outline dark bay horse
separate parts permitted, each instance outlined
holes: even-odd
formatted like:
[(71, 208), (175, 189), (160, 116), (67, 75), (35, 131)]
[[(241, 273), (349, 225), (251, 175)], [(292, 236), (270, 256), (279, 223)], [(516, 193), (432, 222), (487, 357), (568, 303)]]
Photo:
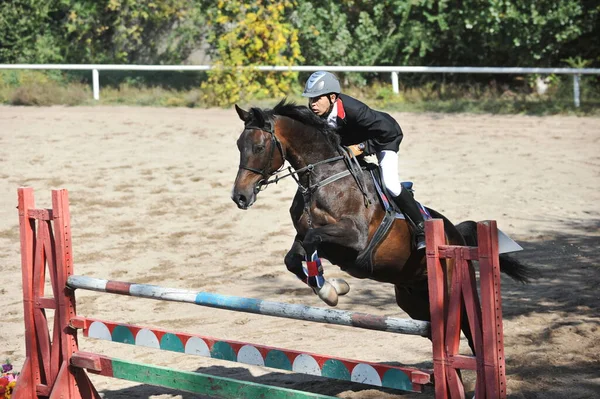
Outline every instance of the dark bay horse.
[[(232, 192), (232, 199), (240, 209), (247, 209), (256, 201), (258, 193), (269, 184), (287, 161), (293, 170), (291, 174), (298, 183), (298, 188), (289, 211), (297, 233), (284, 261), (288, 270), (307, 283), (329, 305), (337, 305), (337, 296), (345, 294), (349, 289), (343, 280), (330, 284), (326, 281), (320, 285), (310, 278), (320, 273), (320, 263), (313, 257), (316, 253), (356, 278), (367, 278), (395, 285), (396, 303), (413, 319), (430, 321), (426, 259), (423, 251), (415, 251), (411, 236), (411, 228), (405, 219), (394, 219), (386, 235), (372, 251), (371, 262), (357, 262), (360, 256), (376, 233), (386, 213), (378, 197), (371, 175), (360, 169), (357, 178), (347, 171), (353, 166), (340, 145), (339, 136), (320, 118), (315, 115), (306, 107), (283, 101), (271, 109), (252, 108), (248, 112), (236, 106), (236, 110), (245, 127), (237, 142), (240, 153), (239, 169)], [(453, 245), (476, 245), (472, 222), (454, 226), (446, 217), (429, 208), (432, 218), (443, 218), (447, 243)], [(515, 279), (526, 282), (528, 276), (525, 266), (510, 258), (501, 257), (501, 269)], [(319, 272), (312, 273), (303, 266), (303, 261), (316, 265)], [(463, 332), (471, 342), (466, 314), (463, 319)], [(447, 264), (450, 277), (453, 265)]]

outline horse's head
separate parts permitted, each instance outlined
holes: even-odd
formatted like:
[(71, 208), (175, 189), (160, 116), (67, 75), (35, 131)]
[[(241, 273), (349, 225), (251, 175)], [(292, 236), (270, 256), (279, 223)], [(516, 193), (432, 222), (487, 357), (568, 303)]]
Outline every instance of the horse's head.
[(285, 157), (283, 148), (275, 133), (275, 125), (271, 118), (267, 117), (263, 111), (253, 108), (248, 112), (235, 105), (236, 110), (240, 118), (244, 123), (244, 129), (236, 143), (240, 152), (240, 161), (239, 168), (232, 192), (232, 199), (240, 209), (248, 209), (256, 200), (256, 195), (264, 187), (270, 176), (277, 172), (284, 165)]

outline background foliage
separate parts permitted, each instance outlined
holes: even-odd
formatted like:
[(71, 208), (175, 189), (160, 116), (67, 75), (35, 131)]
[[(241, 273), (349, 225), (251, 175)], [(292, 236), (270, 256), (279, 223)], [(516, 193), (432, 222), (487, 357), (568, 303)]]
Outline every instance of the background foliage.
[[(599, 67), (600, 62), (600, 3), (596, 0), (410, 0), (338, 0), (317, 2), (306, 0), (13, 0), (0, 2), (0, 63), (137, 63), (160, 64), (210, 63), (223, 67), (207, 74), (159, 73), (121, 73), (103, 74), (103, 85), (159, 86), (165, 89), (201, 89), (202, 101), (208, 105), (225, 105), (249, 97), (262, 98), (284, 95), (299, 90), (307, 74), (250, 71), (242, 72), (235, 67), (245, 65), (367, 65), (499, 66), (556, 67), (576, 66)], [(480, 85), (508, 84), (513, 91), (523, 80), (512, 75), (416, 74), (401, 76), (403, 88), (428, 87), (442, 96), (441, 87), (450, 83)], [(359, 87), (378, 80), (378, 74), (346, 74), (342, 76), (345, 87)], [(88, 83), (89, 76), (77, 72), (48, 76), (49, 81)], [(11, 86), (31, 75), (1, 73), (3, 86)], [(598, 90), (598, 78), (588, 76), (582, 81), (586, 90)]]
[(200, 42), (204, 20), (201, 7), (190, 7), (190, 2), (182, 0), (13, 0), (0, 3), (0, 61), (4, 63), (42, 63), (46, 62), (81, 63), (175, 63), (184, 61), (194, 47)]
[[(296, 26), (299, 30), (302, 53), (308, 65), (419, 65), (452, 66), (521, 66), (552, 67), (565, 66), (563, 59), (579, 55), (591, 61), (591, 65), (600, 65), (600, 3), (596, 1), (556, 0), (523, 1), (489, 0), (436, 0), (385, 0), (375, 3), (357, 0), (316, 3), (303, 0), (297, 12)], [(456, 75), (463, 78), (467, 75)]]
[(303, 60), (298, 42), (297, 30), (292, 27), (287, 17), (295, 5), (293, 1), (285, 0), (274, 2), (258, 0), (249, 1), (233, 0), (219, 0), (214, 8), (209, 8), (209, 33), (206, 40), (210, 43), (210, 53), (219, 69), (208, 72), (208, 80), (201, 85), (206, 93), (204, 99), (210, 99), (218, 105), (228, 105), (240, 100), (244, 93), (252, 94), (262, 97), (284, 95), (289, 92), (293, 82), (297, 80), (297, 73), (287, 72), (267, 72), (236, 69), (236, 67), (258, 65), (273, 65), (288, 66), (301, 64)]

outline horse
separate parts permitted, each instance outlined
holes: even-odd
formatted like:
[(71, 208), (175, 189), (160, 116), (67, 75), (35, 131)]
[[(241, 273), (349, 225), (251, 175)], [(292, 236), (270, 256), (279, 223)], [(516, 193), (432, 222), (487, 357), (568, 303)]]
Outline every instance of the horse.
[[(248, 112), (235, 105), (238, 116), (244, 122), (244, 128), (237, 141), (240, 157), (239, 169), (234, 183), (231, 198), (240, 209), (246, 210), (256, 202), (258, 193), (281, 178), (278, 174), (283, 170), (285, 162), (289, 163), (289, 175), (296, 180), (298, 187), (290, 208), (290, 215), (297, 234), (284, 260), (287, 269), (312, 288), (327, 305), (336, 306), (339, 295), (347, 294), (349, 287), (344, 280), (321, 280), (321, 284), (315, 282), (322, 272), (319, 256), (354, 277), (373, 280), (394, 285), (396, 304), (413, 319), (430, 321), (426, 258), (423, 250), (417, 251), (411, 236), (412, 225), (405, 219), (393, 218), (386, 233), (381, 237), (380, 226), (387, 215), (369, 171), (365, 167), (355, 168), (355, 161), (344, 148), (336, 131), (306, 107), (282, 100), (272, 109), (251, 108)], [(432, 217), (443, 219), (447, 245), (478, 245), (473, 221), (467, 221), (455, 226), (447, 217), (430, 208), (426, 208)], [(510, 257), (501, 256), (500, 262), (501, 270), (517, 281), (527, 282), (531, 274), (525, 265)], [(469, 342), (469, 346), (474, 349), (467, 318), (464, 313), (461, 328)], [(447, 260), (448, 282), (452, 279), (453, 261)], [(379, 233), (378, 245), (369, 245)], [(364, 254), (367, 249), (371, 250), (366, 262)], [(470, 273), (474, 273), (473, 265), (469, 265)]]

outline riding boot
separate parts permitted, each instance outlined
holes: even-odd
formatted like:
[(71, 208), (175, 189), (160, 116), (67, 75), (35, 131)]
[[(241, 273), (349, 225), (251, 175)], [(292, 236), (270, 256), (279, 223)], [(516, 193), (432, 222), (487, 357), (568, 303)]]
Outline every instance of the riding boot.
[(408, 190), (403, 187), (399, 195), (393, 198), (395, 202), (403, 213), (410, 219), (415, 230), (416, 246), (418, 250), (425, 249), (424, 220), (418, 205), (415, 200), (413, 194)]

